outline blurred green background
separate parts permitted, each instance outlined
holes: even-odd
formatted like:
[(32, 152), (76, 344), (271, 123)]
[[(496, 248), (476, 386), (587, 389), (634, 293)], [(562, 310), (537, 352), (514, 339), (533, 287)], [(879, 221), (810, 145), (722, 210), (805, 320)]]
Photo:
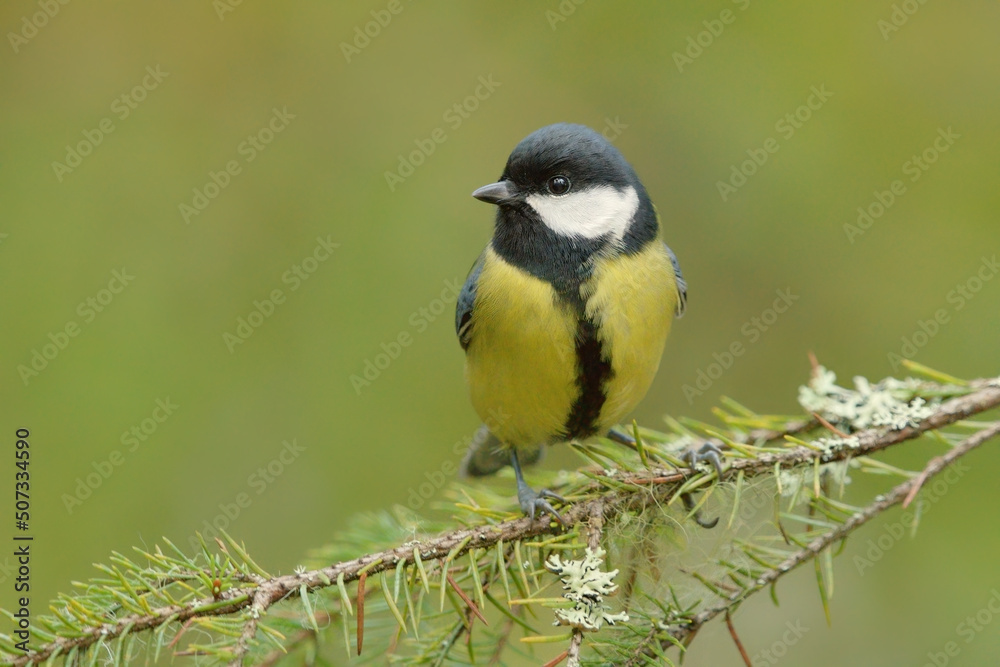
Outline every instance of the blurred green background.
[[(451, 449), (479, 423), (466, 398), (449, 285), (460, 281), (490, 235), (493, 210), (468, 196), (472, 189), (496, 179), (511, 148), (532, 129), (569, 120), (606, 130), (644, 178), (690, 285), (689, 312), (675, 327), (657, 381), (635, 417), (657, 428), (666, 412), (705, 418), (721, 393), (764, 411), (796, 411), (795, 388), (807, 375), (809, 349), (842, 378), (891, 374), (890, 352), (966, 377), (1000, 374), (1000, 282), (986, 264), (999, 250), (997, 3), (786, 2), (632, 3), (280, 3), (73, 3), (62, 5), (15, 0), (0, 7), (5, 44), (0, 49), (0, 281), (2, 426), (12, 460), (15, 428), (31, 429), (33, 606), (95, 573), (90, 564), (165, 535), (182, 546), (207, 521), (225, 521), (267, 567), (286, 573), (357, 513), (405, 503), (428, 475), (458, 461)], [(949, 664), (991, 664), (1000, 650), (1000, 618), (967, 642), (955, 629), (1000, 587), (996, 446), (970, 456), (971, 470), (936, 504), (916, 535), (861, 574), (852, 562), (897, 514), (862, 529), (839, 562), (831, 628), (826, 628), (810, 567), (782, 583), (780, 609), (761, 596), (743, 607), (736, 621), (751, 655), (773, 645), (792, 621), (810, 630), (782, 659), (788, 664), (919, 665), (954, 639), (962, 650)], [(722, 625), (714, 624), (693, 645), (689, 665), (740, 664)], [(699, 397), (685, 392), (736, 341), (746, 349)], [(733, 194), (718, 189), (771, 138), (778, 147)], [(398, 183), (386, 179), (439, 129), (433, 151)], [(916, 467), (934, 448), (919, 446), (888, 458)], [(858, 206), (876, 212), (892, 195), (893, 203), (865, 229), (857, 228)], [(10, 558), (0, 573), (0, 606), (11, 608)], [(797, 296), (788, 311), (770, 320), (777, 289)], [(930, 336), (915, 333), (942, 308), (946, 319)], [(576, 465), (573, 456), (557, 450), (546, 465)], [(260, 324), (239, 344), (239, 317)], [(3, 473), (0, 497), (11, 498), (12, 473)], [(850, 492), (873, 493), (873, 481), (860, 479)], [(361, 385), (367, 362), (385, 366)], [(814, 88), (832, 95), (806, 109)], [(134, 275), (123, 289), (112, 275)], [(277, 289), (283, 302), (265, 305)]]

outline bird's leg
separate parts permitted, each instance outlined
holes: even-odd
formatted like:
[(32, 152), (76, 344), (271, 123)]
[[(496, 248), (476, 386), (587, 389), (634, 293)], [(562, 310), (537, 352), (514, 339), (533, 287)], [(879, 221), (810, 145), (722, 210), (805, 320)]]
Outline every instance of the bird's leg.
[(610, 440), (634, 449), (636, 446), (636, 441), (632, 436), (624, 432), (614, 428), (613, 428), (608, 431), (607, 436)]
[[(642, 456), (640, 449), (636, 440), (633, 436), (626, 432), (613, 428), (607, 432), (606, 437), (613, 442), (626, 447)], [(654, 456), (650, 452), (647, 456)], [(660, 458), (656, 457), (658, 463)]]
[[(712, 441), (706, 441), (699, 449), (689, 448), (680, 458), (693, 469), (697, 463), (706, 461), (711, 463), (717, 474), (717, 478), (721, 481), (723, 472), (721, 443), (717, 444)], [(700, 509), (693, 514), (693, 518), (698, 525), (705, 528), (712, 528), (718, 523), (719, 518), (708, 521), (702, 519)], [(681, 498), (686, 511), (690, 514), (695, 505), (690, 493), (682, 493)]]
[(542, 489), (536, 492), (524, 480), (517, 454), (517, 450), (511, 448), (511, 464), (515, 472), (518, 498), (521, 509), (533, 520), (537, 511), (547, 512), (558, 520), (560, 524), (566, 525), (561, 516), (545, 498), (550, 498), (561, 502), (565, 502), (564, 498), (546, 489)]

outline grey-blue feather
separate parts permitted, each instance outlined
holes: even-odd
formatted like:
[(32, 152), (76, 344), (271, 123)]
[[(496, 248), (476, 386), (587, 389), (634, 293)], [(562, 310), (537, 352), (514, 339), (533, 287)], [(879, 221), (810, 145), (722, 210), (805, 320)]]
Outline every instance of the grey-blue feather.
[(664, 247), (671, 261), (674, 271), (678, 294), (678, 302), (676, 308), (676, 313), (677, 317), (683, 316), (687, 303), (687, 283), (683, 276), (678, 260), (675, 254), (664, 241)]
[(479, 257), (471, 268), (457, 300), (455, 326), (458, 337), (463, 350), (468, 348), (471, 337), (471, 321), (478, 280), (482, 267), (485, 255), (485, 251)]

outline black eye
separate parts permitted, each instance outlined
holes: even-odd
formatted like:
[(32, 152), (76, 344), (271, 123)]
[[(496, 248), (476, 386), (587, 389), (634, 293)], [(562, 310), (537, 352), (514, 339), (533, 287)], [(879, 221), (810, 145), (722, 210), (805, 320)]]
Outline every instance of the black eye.
[(555, 195), (563, 195), (569, 191), (571, 186), (570, 180), (566, 177), (561, 175), (557, 175), (549, 179), (547, 183), (548, 190)]

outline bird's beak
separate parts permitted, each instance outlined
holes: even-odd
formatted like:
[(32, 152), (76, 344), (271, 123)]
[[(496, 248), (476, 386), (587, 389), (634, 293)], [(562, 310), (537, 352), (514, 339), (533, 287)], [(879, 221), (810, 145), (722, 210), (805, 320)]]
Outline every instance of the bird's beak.
[(516, 193), (512, 182), (508, 180), (502, 180), (479, 188), (472, 193), (473, 197), (481, 201), (493, 204), (500, 204), (514, 197)]

